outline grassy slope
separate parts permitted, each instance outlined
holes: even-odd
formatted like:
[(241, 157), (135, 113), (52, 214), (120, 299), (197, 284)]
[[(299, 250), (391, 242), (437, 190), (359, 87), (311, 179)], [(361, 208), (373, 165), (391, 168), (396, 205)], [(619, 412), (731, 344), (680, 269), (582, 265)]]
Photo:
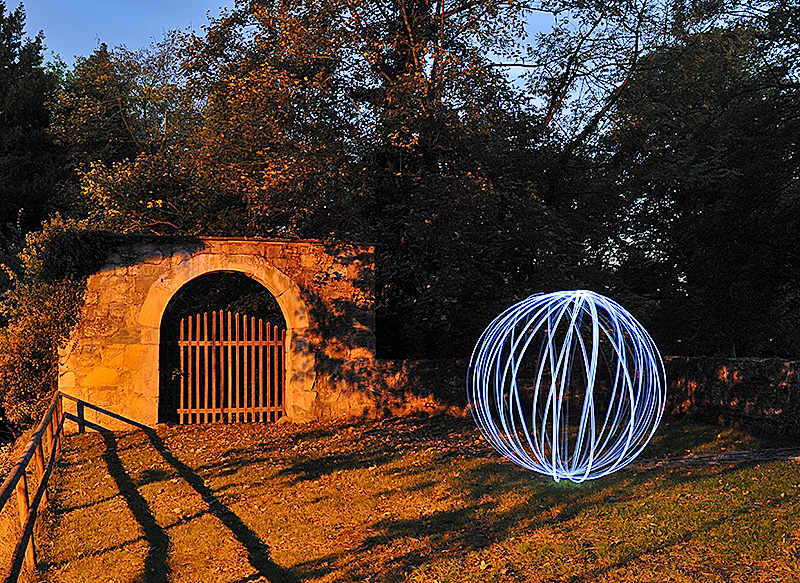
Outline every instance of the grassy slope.
[[(800, 464), (792, 460), (655, 466), (643, 464), (588, 484), (556, 483), (520, 469), (491, 454), (468, 419), (404, 419), (354, 425), (184, 426), (148, 433), (71, 436), (54, 483), (58, 490), (53, 512), (48, 515), (50, 537), (40, 545), (46, 582), (117, 581), (243, 582), (248, 581), (475, 581), (606, 581), (610, 582), (681, 581), (800, 581)], [(673, 421), (663, 425), (645, 457), (793, 445), (760, 440), (740, 432)]]

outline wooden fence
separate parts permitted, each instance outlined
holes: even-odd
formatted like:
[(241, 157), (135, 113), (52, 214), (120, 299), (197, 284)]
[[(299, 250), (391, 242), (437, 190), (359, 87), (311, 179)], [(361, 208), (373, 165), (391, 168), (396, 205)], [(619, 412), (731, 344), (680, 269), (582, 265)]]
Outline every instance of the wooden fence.
[(220, 311), (189, 316), (180, 321), (179, 345), (181, 374), (177, 406), (178, 423), (243, 422), (260, 422), (275, 421), (284, 415), (284, 381), (285, 331), (254, 317)]
[[(16, 581), (22, 568), (23, 561), (33, 568), (36, 564), (36, 550), (33, 538), (33, 531), (40, 503), (48, 501), (47, 482), (52, 470), (60, 445), (63, 433), (64, 417), (60, 393), (56, 393), (41, 423), (28, 443), (23, 453), (5, 481), (0, 492), (0, 513), (15, 491), (21, 532), (5, 577), (5, 583), (11, 583)], [(28, 466), (33, 459), (35, 463), (35, 480), (38, 486), (31, 500), (28, 476)]]
[[(84, 412), (87, 407), (141, 429), (146, 427), (124, 417), (61, 392), (56, 392), (41, 423), (32, 436), (25, 449), (0, 489), (0, 513), (4, 510), (6, 505), (15, 493), (21, 531), (4, 577), (4, 583), (17, 583), (24, 564), (33, 569), (37, 566), (36, 549), (33, 534), (40, 504), (48, 502), (47, 483), (60, 450), (63, 437), (65, 420), (71, 420), (78, 424), (78, 433), (83, 433), (87, 426), (103, 431), (101, 426), (86, 420)], [(63, 398), (77, 402), (77, 416), (63, 411)], [(36, 490), (31, 500), (30, 496), (29, 470), (35, 478)], [(30, 471), (29, 466), (33, 459), (34, 469)]]

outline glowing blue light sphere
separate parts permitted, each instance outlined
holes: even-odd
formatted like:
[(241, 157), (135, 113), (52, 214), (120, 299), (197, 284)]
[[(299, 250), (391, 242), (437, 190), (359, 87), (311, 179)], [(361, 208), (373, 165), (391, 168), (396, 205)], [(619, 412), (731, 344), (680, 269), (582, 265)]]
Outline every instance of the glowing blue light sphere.
[(666, 396), (666, 379), (662, 358), (652, 338), (633, 316), (611, 299), (590, 291), (577, 290), (534, 295), (506, 310), (489, 325), (480, 338), (472, 354), (467, 382), (468, 396), (473, 416), (486, 439), (503, 455), (522, 467), (551, 476), (557, 482), (563, 479), (579, 482), (604, 476), (626, 465), (639, 455), (654, 433), (663, 414)]

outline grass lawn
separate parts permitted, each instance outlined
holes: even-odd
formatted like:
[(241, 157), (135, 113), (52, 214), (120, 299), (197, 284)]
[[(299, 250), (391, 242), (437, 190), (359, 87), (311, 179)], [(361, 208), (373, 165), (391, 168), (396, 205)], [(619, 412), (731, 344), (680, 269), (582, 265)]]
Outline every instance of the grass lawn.
[[(781, 582), (800, 581), (800, 464), (790, 456), (800, 454), (800, 443), (776, 438), (760, 438), (735, 430), (667, 420), (638, 464), (589, 484), (554, 483), (551, 479), (524, 471), (491, 453), (470, 419), (437, 418), (426, 420), (414, 418), (355, 424), (184, 426), (142, 432), (71, 435), (54, 478), (55, 500), (45, 517), (44, 536), (40, 537), (41, 579), (50, 582), (241, 582), (268, 581), (553, 582)], [(743, 458), (730, 452), (794, 446), (795, 452), (768, 452), (759, 459)]]

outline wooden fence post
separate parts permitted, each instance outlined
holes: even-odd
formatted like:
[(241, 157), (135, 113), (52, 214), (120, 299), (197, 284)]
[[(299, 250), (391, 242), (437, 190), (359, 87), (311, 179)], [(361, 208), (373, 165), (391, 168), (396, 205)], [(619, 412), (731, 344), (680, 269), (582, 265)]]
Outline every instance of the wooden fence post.
[[(30, 513), (26, 473), (23, 471), (16, 487), (18, 509), (20, 524), (23, 529)], [(36, 568), (36, 559), (33, 535), (32, 533), (26, 551), (26, 562), (30, 568)]]
[(63, 410), (63, 396), (59, 393), (56, 410), (56, 418), (54, 422), (54, 426), (52, 430), (54, 437), (58, 455), (62, 454), (61, 453), (61, 440), (60, 435), (61, 435), (58, 431), (64, 417)]
[(77, 403), (78, 431), (78, 433), (85, 433), (85, 407), (83, 402), (79, 401)]
[[(57, 416), (56, 414), (51, 416), (50, 420), (47, 425), (46, 431), (48, 446), (47, 451), (50, 452), (55, 447), (54, 440), (54, 436), (53, 425), (54, 421)], [(44, 443), (44, 434), (41, 442)]]
[[(38, 479), (40, 484), (42, 482), (45, 472), (43, 450), (43, 440), (41, 440), (35, 452), (35, 458), (37, 474)], [(48, 492), (46, 486), (43, 490), (42, 500), (46, 505), (48, 502)]]

